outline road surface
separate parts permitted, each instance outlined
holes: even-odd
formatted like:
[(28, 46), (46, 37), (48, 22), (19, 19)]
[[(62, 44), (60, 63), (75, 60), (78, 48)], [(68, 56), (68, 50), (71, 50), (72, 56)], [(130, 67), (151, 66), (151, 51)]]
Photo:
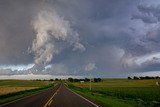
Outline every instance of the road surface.
[(75, 93), (69, 89), (63, 84), (61, 84), (57, 85), (54, 89), (50, 90), (48, 90), (44, 92), (27, 97), (21, 99), (16, 101), (11, 102), (6, 104), (0, 105), (0, 107), (99, 107), (96, 104), (79, 95)]

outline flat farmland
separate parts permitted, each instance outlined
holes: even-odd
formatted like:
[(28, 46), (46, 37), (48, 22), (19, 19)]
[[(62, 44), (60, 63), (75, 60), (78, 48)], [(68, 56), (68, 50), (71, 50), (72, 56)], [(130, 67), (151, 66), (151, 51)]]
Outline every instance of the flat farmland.
[(38, 88), (46, 86), (50, 84), (52, 82), (48, 81), (38, 81), (24, 80), (0, 80), (0, 95), (11, 93), (16, 92), (27, 90)]
[(70, 88), (86, 97), (88, 97), (94, 100), (104, 104), (104, 106), (109, 107), (150, 107), (159, 107), (160, 105), (160, 87), (158, 86), (156, 86), (156, 82), (160, 82), (160, 80), (156, 79), (150, 80), (136, 80), (118, 79), (103, 79), (103, 81), (101, 82), (92, 82), (91, 87), (92, 85), (92, 89), (90, 92), (89, 88), (90, 84), (89, 82), (80, 83), (78, 82), (68, 83), (70, 87)]
[(4, 95), (5, 94), (17, 92), (27, 90), (38, 88), (39, 87), (0, 87), (0, 95)]
[(11, 101), (25, 96), (30, 95), (45, 89), (49, 89), (48, 88), (53, 86), (53, 80), (52, 82), (50, 81), (44, 81), (28, 80), (0, 80), (0, 103), (3, 103)]

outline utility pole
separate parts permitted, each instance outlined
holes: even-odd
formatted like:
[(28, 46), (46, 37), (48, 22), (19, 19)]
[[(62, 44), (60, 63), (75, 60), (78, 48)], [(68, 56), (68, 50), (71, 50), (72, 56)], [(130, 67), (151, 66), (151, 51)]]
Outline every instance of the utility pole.
[(91, 84), (91, 72), (90, 75), (90, 91), (92, 89)]

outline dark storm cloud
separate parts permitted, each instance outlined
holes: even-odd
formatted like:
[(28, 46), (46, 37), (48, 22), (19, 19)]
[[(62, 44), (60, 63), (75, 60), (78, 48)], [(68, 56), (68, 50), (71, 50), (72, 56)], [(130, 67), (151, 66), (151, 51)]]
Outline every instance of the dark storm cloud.
[(31, 63), (32, 61), (32, 55), (29, 55), (27, 52), (28, 47), (30, 46), (34, 37), (34, 33), (30, 25), (30, 20), (31, 20), (34, 13), (35, 8), (33, 7), (36, 6), (36, 5), (37, 2), (33, 1), (21, 0), (13, 0), (15, 1), (9, 0), (1, 0), (0, 3), (0, 44), (0, 64), (24, 64)]
[[(143, 46), (149, 51), (146, 53), (153, 52), (158, 52), (160, 44), (158, 41), (160, 40), (159, 36), (160, 32), (159, 28), (160, 28), (159, 24), (160, 14), (159, 15), (160, 7), (159, 3), (157, 0), (157, 4), (152, 4), (152, 2), (144, 5), (145, 4), (141, 5), (143, 4), (137, 6), (138, 11), (139, 13), (135, 15), (133, 15), (133, 19), (138, 19), (142, 20), (144, 24), (146, 29), (147, 29), (140, 39), (139, 40), (142, 45), (143, 43)], [(153, 2), (154, 3), (156, 0)]]
[(156, 6), (150, 6), (140, 5), (139, 4), (138, 9), (141, 14), (133, 15), (133, 19), (141, 19), (143, 22), (148, 23), (157, 23), (160, 19), (160, 5), (159, 5), (155, 7)]
[[(34, 52), (40, 53), (37, 50), (33, 52), (29, 53), (28, 48), (32, 49), (33, 41), (36, 37), (37, 32), (30, 23), (34, 21), (33, 19), (43, 10), (48, 11), (49, 14), (53, 14), (53, 19), (55, 15), (54, 12), (56, 12), (57, 17), (61, 17), (60, 21), (68, 21), (69, 23), (70, 29), (78, 34), (78, 43), (81, 43), (81, 45), (75, 45), (79, 48), (83, 46), (83, 52), (74, 51), (75, 44), (70, 46), (66, 43), (60, 43), (64, 41), (56, 41), (55, 38), (51, 39), (48, 44), (54, 46), (62, 48), (59, 53), (55, 55), (47, 62), (45, 66), (37, 67), (43, 70), (39, 73), (60, 74), (77, 74), (81, 75), (89, 72), (85, 71), (86, 65), (95, 65), (95, 69), (93, 69), (93, 74), (98, 75), (106, 75), (111, 76), (121, 74), (128, 72), (135, 72), (135, 70), (138, 72), (142, 71), (142, 72), (155, 70), (159, 70), (159, 68), (154, 69), (154, 67), (158, 66), (160, 62), (153, 63), (151, 59), (151, 61), (145, 60), (142, 64), (138, 65), (137, 57), (143, 60), (143, 56), (147, 54), (150, 58), (150, 54), (158, 52), (160, 43), (158, 43), (159, 37), (159, 22), (160, 18), (159, 13), (160, 9), (158, 4), (153, 1), (153, 6), (151, 1), (145, 1), (145, 3), (138, 0), (70, 0), (41, 0), (43, 1), (36, 0), (32, 1), (24, 0), (1, 0), (0, 3), (0, 62), (1, 65), (10, 65), (25, 64), (34, 63), (36, 58), (39, 57), (39, 53), (35, 59), (36, 53)], [(51, 15), (51, 19), (45, 20), (45, 17), (42, 17), (43, 21), (53, 22)], [(54, 29), (46, 28), (50, 30), (50, 35)], [(48, 52), (54, 53), (53, 50)], [(48, 68), (44, 68), (49, 64)]]

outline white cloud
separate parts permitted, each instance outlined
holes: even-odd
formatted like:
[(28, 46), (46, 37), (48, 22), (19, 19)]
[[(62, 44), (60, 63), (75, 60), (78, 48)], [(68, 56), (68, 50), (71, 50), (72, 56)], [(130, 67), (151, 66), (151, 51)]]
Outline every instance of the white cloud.
[[(148, 61), (151, 61), (156, 59), (160, 59), (160, 52), (156, 52), (158, 53), (153, 53), (142, 56), (136, 57), (135, 59), (135, 63), (139, 65), (140, 65)], [(160, 63), (160, 60), (158, 60), (159, 61)]]
[(55, 63), (57, 64), (52, 64), (46, 67), (46, 72), (49, 72), (51, 74), (61, 74), (62, 75), (67, 74), (68, 70), (69, 71), (67, 66), (65, 64), (61, 63)]
[(88, 63), (85, 67), (85, 71), (91, 71), (97, 68), (95, 63)]
[(139, 76), (160, 76), (160, 71), (148, 71), (150, 72), (145, 72), (133, 73), (130, 75)]
[(61, 50), (69, 46), (73, 46), (74, 47), (73, 50), (77, 50), (84, 51), (85, 49), (85, 47), (80, 43), (79, 34), (74, 30), (73, 30), (69, 21), (64, 19), (63, 17), (58, 14), (54, 8), (50, 9), (50, 7), (48, 7), (43, 9), (42, 9), (34, 19), (32, 22), (33, 27), (36, 33), (37, 34), (35, 39), (33, 41), (32, 45), (31, 52), (33, 52), (35, 56), (35, 65), (45, 65), (49, 63), (53, 58), (53, 57), (61, 52)]
[(22, 79), (29, 80), (42, 79), (40, 80), (47, 79), (56, 79), (57, 78), (62, 79), (66, 79), (70, 77), (75, 78), (86, 78), (83, 76), (79, 76), (65, 75), (66, 76), (58, 75), (53, 76), (55, 75), (38, 75), (32, 74), (28, 74), (26, 75), (9, 75), (11, 76), (7, 75), (0, 75), (0, 80), (3, 79)]
[(13, 71), (16, 70), (26, 70), (32, 68), (34, 64), (29, 64), (25, 65), (2, 65), (1, 64), (0, 69), (9, 69)]

